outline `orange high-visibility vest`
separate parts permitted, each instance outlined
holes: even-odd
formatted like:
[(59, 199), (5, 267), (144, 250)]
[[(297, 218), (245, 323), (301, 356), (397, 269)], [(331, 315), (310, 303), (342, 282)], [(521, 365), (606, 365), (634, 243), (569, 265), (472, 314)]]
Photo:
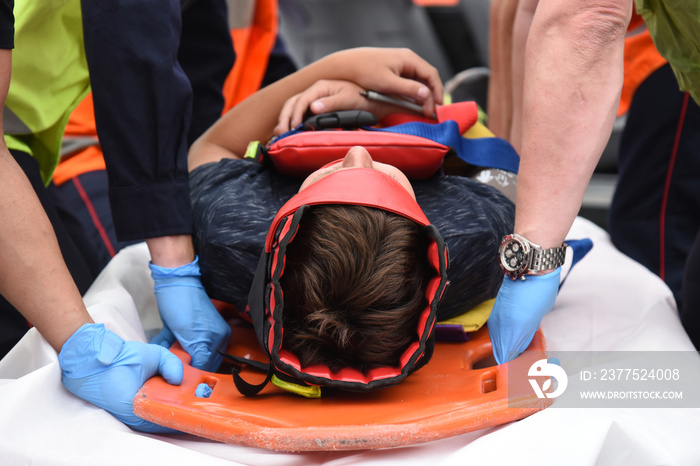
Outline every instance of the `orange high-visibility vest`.
[(668, 62), (659, 53), (643, 20), (635, 11), (627, 31), (627, 35), (625, 39), (624, 60), (624, 78), (621, 98), (617, 113), (618, 117), (624, 115), (629, 109), (633, 96), (637, 89), (653, 72)]

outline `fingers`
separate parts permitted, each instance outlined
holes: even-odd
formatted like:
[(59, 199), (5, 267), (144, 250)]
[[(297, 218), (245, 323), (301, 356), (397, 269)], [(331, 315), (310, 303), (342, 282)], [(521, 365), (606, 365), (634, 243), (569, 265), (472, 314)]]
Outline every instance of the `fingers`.
[(302, 123), (308, 115), (309, 109), (315, 114), (326, 112), (322, 104), (318, 103), (313, 107), (317, 110), (315, 112), (311, 107), (312, 103), (325, 95), (319, 91), (318, 83), (306, 91), (292, 97), (286, 101), (280, 113), (277, 126), (274, 131), (274, 135), (279, 135), (296, 128)]
[(273, 134), (277, 136), (291, 130), (293, 127), (291, 124), (291, 118), (296, 100), (298, 99), (299, 95), (295, 95), (286, 101), (281, 110), (280, 113), (277, 126), (273, 129)]
[(412, 97), (419, 102), (427, 102), (431, 99), (433, 104), (442, 104), (444, 92), (443, 85), (436, 68), (410, 50), (402, 49), (403, 68), (399, 74), (402, 77), (421, 84), (426, 87), (418, 86), (414, 89), (415, 93)]
[(491, 338), (492, 344), (493, 355), (498, 365), (508, 362), (507, 353), (504, 347), (501, 343), (498, 338), (498, 333), (491, 330), (491, 327), (489, 327), (489, 334)]
[(174, 335), (168, 326), (164, 324), (162, 329), (156, 336), (151, 339), (150, 343), (169, 349), (175, 341), (176, 339)]
[(417, 103), (422, 106), (424, 116), (431, 117), (435, 112), (436, 105), (442, 103), (442, 85), (438, 78), (437, 83), (426, 84), (415, 77), (402, 77), (393, 77), (394, 82), (390, 87), (394, 89), (391, 93), (403, 96)]
[(503, 364), (515, 358), (523, 352), (529, 345), (532, 340), (537, 329), (533, 331), (528, 331), (512, 333), (505, 329), (494, 325), (489, 327), (489, 333), (492, 343), (493, 355), (498, 365)]
[(191, 366), (208, 372), (212, 372), (216, 369), (215, 365), (216, 361), (218, 355), (210, 350), (208, 342), (198, 342), (185, 349), (187, 350), (191, 357)]
[(165, 348), (159, 347), (160, 353), (160, 357), (158, 371), (169, 384), (174, 385), (180, 385), (183, 379), (184, 373), (183, 365), (179, 358), (178, 358)]
[(315, 114), (352, 109), (367, 109), (367, 103), (360, 93), (362, 88), (351, 82), (339, 80), (321, 80), (310, 86), (307, 90), (292, 97), (286, 101), (280, 113), (278, 124), (274, 131), (276, 136), (295, 128), (301, 124), (310, 113)]
[(489, 334), (491, 338), (494, 356), (497, 362), (501, 364), (513, 359), (525, 350), (532, 340), (544, 316), (553, 308), (555, 301), (560, 281), (560, 268), (545, 275), (529, 275), (526, 280), (514, 280), (505, 276), (488, 321)]
[(223, 359), (217, 350), (226, 351), (231, 334), (231, 328), (212, 306), (210, 312), (211, 316), (207, 322), (208, 330), (201, 332), (196, 340), (189, 340), (189, 343), (182, 341), (183, 347), (191, 356), (191, 360), (190, 364), (194, 367), (209, 372), (213, 372), (217, 370)]
[(351, 57), (354, 53), (358, 69), (354, 80), (360, 85), (368, 89), (391, 95), (398, 95), (414, 101), (423, 107), (423, 113), (427, 116), (431, 116), (435, 110), (435, 105), (442, 103), (444, 89), (437, 69), (409, 49), (379, 49), (366, 48), (351, 50), (347, 52)]

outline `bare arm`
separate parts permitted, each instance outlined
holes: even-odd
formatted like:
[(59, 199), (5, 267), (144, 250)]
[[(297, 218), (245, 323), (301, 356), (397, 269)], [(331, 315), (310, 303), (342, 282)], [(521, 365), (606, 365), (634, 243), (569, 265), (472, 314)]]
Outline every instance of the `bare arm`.
[[(32, 323), (58, 352), (64, 343), (82, 324), (92, 322), (83, 303), (82, 299), (62, 258), (54, 232), (28, 180), (7, 149), (3, 138), (0, 143), (0, 293)], [(11, 50), (0, 50), (0, 99), (4, 103), (10, 82)]]
[(511, 93), (513, 101), (511, 107), (512, 115), (512, 119), (507, 138), (519, 153), (521, 148), (523, 109), (524, 75), (525, 71), (526, 47), (536, 8), (539, 0), (518, 0), (517, 9), (514, 20), (511, 41), (512, 39), (510, 60), (511, 62), (511, 82), (512, 88)]
[(513, 84), (512, 68), (513, 46), (513, 32), (514, 20), (518, 6), (519, 0), (493, 0), (491, 4), (489, 34), (491, 75), (488, 88), (488, 100), (487, 104), (489, 129), (498, 137), (509, 139), (512, 116), (513, 98), (512, 94)]
[(189, 155), (189, 170), (205, 163), (219, 160), (223, 158), (241, 157), (250, 141), (267, 141), (272, 135), (281, 110), (287, 99), (303, 91), (317, 81), (324, 79), (333, 80), (348, 80), (362, 87), (409, 97), (423, 104), (424, 114), (429, 115), (434, 111), (434, 105), (442, 101), (443, 88), (436, 69), (407, 49), (389, 49), (361, 48), (334, 53), (259, 91), (233, 108), (192, 145)]
[(607, 0), (571, 2), (564, 0), (541, 0), (535, 13), (526, 48), (523, 98), (521, 160), (516, 207), (515, 232), (546, 248), (561, 245), (578, 212), (587, 184), (611, 133), (622, 84), (624, 35), (632, 10), (631, 0)]
[(191, 263), (195, 257), (194, 249), (191, 235), (175, 235), (168, 236), (149, 238), (145, 240), (149, 249), (152, 263), (162, 267), (172, 268)]

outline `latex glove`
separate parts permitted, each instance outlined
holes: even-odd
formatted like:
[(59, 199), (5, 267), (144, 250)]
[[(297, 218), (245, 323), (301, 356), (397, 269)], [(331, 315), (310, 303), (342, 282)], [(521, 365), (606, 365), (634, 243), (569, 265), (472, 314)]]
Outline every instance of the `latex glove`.
[(132, 341), (126, 342), (119, 336), (105, 328), (103, 324), (84, 324), (65, 342), (59, 354), (59, 363), (62, 370), (62, 382), (67, 389), (77, 396), (108, 411), (128, 426), (141, 431), (156, 433), (168, 433), (176, 431), (143, 420), (133, 413), (132, 400), (144, 382), (159, 372), (169, 384), (178, 385), (183, 381), (183, 363), (174, 355), (160, 346)]
[(561, 268), (557, 269), (545, 275), (528, 275), (525, 280), (518, 279), (512, 280), (509, 276), (505, 275), (488, 320), (488, 328), (492, 343), (494, 357), (499, 365), (515, 358), (527, 348), (540, 325), (542, 318), (553, 308), (559, 287)]
[(226, 350), (231, 333), (231, 328), (213, 305), (200, 280), (201, 275), (197, 257), (193, 262), (176, 268), (167, 268), (149, 264), (154, 283), (154, 289), (164, 328), (151, 342), (169, 348), (176, 339), (191, 357), (191, 366), (210, 372), (216, 371), (223, 360), (216, 350)]

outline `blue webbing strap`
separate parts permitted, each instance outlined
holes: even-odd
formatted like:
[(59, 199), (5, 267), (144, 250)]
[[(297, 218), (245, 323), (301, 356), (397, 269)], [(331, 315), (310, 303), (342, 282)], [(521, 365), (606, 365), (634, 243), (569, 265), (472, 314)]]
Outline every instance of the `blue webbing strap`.
[(417, 122), (411, 122), (386, 128), (364, 128), (369, 130), (390, 132), (420, 136), (453, 148), (460, 159), (472, 165), (489, 168), (496, 168), (518, 173), (519, 157), (515, 150), (510, 143), (503, 139), (495, 137), (478, 138), (474, 139), (466, 138), (460, 134), (458, 124), (454, 121), (448, 120), (442, 123), (436, 124)]

